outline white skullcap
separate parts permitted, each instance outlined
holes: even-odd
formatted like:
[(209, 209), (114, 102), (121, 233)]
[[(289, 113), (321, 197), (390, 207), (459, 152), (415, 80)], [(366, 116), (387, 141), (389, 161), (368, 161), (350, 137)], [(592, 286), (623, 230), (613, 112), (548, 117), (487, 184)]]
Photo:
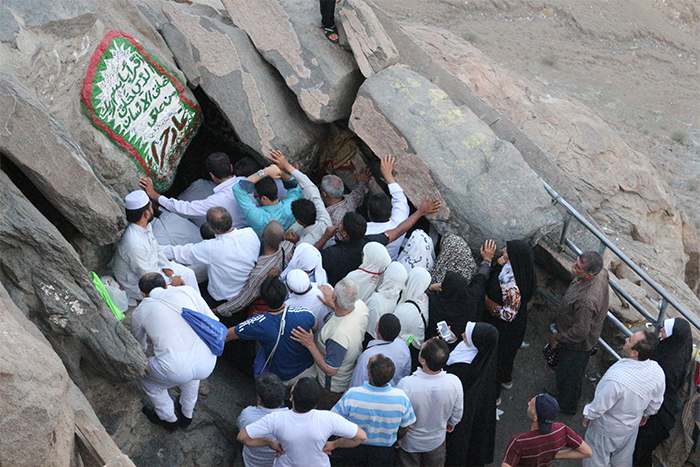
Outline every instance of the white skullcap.
[(287, 286), (292, 293), (302, 294), (308, 291), (310, 284), (310, 279), (307, 273), (300, 269), (295, 269), (290, 271), (287, 275), (286, 280)]
[(673, 333), (673, 329), (675, 322), (675, 318), (669, 318), (664, 321), (664, 328), (666, 332), (666, 338), (670, 337)]
[(141, 190), (136, 190), (128, 194), (125, 198), (125, 205), (126, 209), (133, 210), (141, 209), (149, 204), (149, 198), (145, 191)]

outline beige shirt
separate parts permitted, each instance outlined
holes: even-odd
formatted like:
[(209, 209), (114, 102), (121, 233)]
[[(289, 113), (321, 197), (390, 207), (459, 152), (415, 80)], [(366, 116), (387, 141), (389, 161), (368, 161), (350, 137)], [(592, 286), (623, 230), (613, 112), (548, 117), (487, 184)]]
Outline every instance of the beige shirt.
[[(321, 386), (333, 392), (343, 392), (348, 389), (357, 359), (362, 354), (362, 345), (367, 326), (369, 315), (369, 310), (363, 301), (359, 300), (355, 302), (354, 310), (347, 315), (341, 316), (333, 315), (325, 324), (319, 335), (317, 345), (327, 364), (332, 368), (337, 368), (338, 372), (333, 377), (329, 377), (319, 369), (318, 376)], [(341, 362), (333, 361), (344, 348), (345, 353)]]

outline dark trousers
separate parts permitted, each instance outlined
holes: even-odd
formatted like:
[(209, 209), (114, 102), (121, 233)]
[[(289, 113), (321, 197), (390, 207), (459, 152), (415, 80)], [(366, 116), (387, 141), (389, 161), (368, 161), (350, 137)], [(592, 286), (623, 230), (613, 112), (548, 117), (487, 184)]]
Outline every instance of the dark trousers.
[(320, 410), (331, 410), (335, 405), (343, 396), (344, 392), (334, 392), (321, 388), (321, 396), (317, 404), (316, 408)]
[(573, 350), (559, 347), (559, 364), (555, 367), (556, 375), (556, 382), (559, 393), (558, 400), (560, 411), (567, 414), (577, 413), (578, 403), (581, 393), (581, 385), (590, 356), (590, 351)]
[(393, 446), (376, 446), (362, 444), (353, 448), (339, 448), (333, 451), (331, 457), (331, 462), (333, 467), (393, 467), (395, 464), (395, 450)]
[(335, 6), (336, 0), (320, 0), (320, 10), (322, 18), (322, 26), (325, 28), (335, 28), (335, 20), (334, 16)]
[(648, 419), (646, 424), (639, 429), (633, 456), (633, 465), (636, 467), (652, 467), (652, 454), (658, 445), (670, 436), (669, 431), (657, 416), (653, 416)]

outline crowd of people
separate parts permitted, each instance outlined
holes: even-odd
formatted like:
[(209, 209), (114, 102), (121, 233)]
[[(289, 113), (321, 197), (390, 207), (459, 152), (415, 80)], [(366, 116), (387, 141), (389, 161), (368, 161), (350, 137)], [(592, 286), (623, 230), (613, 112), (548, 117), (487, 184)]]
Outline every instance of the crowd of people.
[[(495, 241), (484, 242), (478, 265), (466, 241), (458, 235), (444, 235), (436, 258), (433, 239), (419, 228), (403, 239), (421, 217), (436, 212), (441, 203), (426, 198), (412, 214), (405, 194), (393, 176), (395, 158), (384, 156), (379, 167), (387, 193), (368, 195), (369, 171), (358, 172), (356, 186), (349, 193), (340, 177), (326, 174), (319, 187), (275, 150), (265, 168), (249, 157), (233, 164), (225, 153), (213, 153), (205, 162), (212, 182), (198, 181), (176, 199), (159, 195), (148, 177), (140, 179), (141, 188), (125, 197), (128, 226), (113, 258), (113, 273), (134, 306), (131, 331), (146, 351), (149, 338), (154, 348), (147, 374), (139, 383), (153, 405), (142, 408), (148, 420), (171, 431), (188, 427), (192, 421), (200, 382), (212, 373), (218, 358), (181, 315), (186, 309), (226, 324), (226, 352), (255, 376), (257, 404), (243, 410), (237, 423), (246, 467), (277, 466), (482, 466), (494, 462), (496, 415), (502, 391), (513, 387), (513, 365), (526, 331), (528, 306), (537, 288), (532, 248), (523, 240), (509, 240), (498, 255)], [(583, 252), (572, 265), (573, 280), (563, 298), (548, 349), (556, 358), (556, 386), (530, 400), (526, 411), (532, 430), (511, 438), (503, 457), (502, 466), (550, 466), (555, 458), (584, 459), (584, 466), (650, 465), (652, 450), (667, 437), (677, 415), (678, 395), (692, 347), (690, 327), (684, 319), (666, 320), (660, 338), (649, 331), (637, 332), (626, 341), (624, 359), (610, 367), (598, 385), (594, 400), (583, 408), (585, 441), (566, 425), (556, 422), (558, 413), (577, 414), (583, 377), (608, 310), (608, 277), (598, 252)], [(182, 388), (176, 404), (167, 392), (174, 386)], [(356, 210), (366, 205), (366, 218)]]

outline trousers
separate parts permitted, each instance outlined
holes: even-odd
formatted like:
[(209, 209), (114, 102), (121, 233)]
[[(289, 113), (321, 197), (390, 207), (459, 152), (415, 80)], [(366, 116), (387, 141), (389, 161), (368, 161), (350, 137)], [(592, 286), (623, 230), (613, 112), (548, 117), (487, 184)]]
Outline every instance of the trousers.
[(335, 0), (320, 0), (320, 8), (322, 19), (322, 26), (325, 28), (335, 28), (335, 19), (334, 15), (335, 9)]
[(557, 398), (561, 412), (567, 414), (573, 414), (577, 412), (579, 399), (581, 394), (581, 385), (590, 356), (590, 351), (573, 350), (559, 347), (559, 364), (555, 367), (556, 377), (556, 383), (559, 394)]
[(428, 452), (408, 452), (401, 449), (397, 450), (398, 465), (402, 467), (444, 467), (446, 456), (446, 444), (444, 441), (442, 444), (433, 450)]
[(179, 401), (181, 405), (183, 415), (188, 418), (192, 418), (194, 409), (198, 396), (200, 381), (207, 378), (212, 372), (216, 364), (217, 357), (212, 354), (191, 368), (176, 375), (164, 373), (155, 355), (149, 358), (149, 368), (145, 377), (140, 380), (140, 385), (152, 403), (156, 413), (161, 420), (172, 422), (177, 421), (173, 400), (168, 393), (168, 389), (179, 386), (181, 390)]
[(636, 429), (630, 434), (619, 436), (607, 436), (599, 433), (589, 427), (585, 436), (585, 440), (592, 450), (592, 456), (582, 461), (583, 467), (633, 467), (633, 455), (637, 433)]

